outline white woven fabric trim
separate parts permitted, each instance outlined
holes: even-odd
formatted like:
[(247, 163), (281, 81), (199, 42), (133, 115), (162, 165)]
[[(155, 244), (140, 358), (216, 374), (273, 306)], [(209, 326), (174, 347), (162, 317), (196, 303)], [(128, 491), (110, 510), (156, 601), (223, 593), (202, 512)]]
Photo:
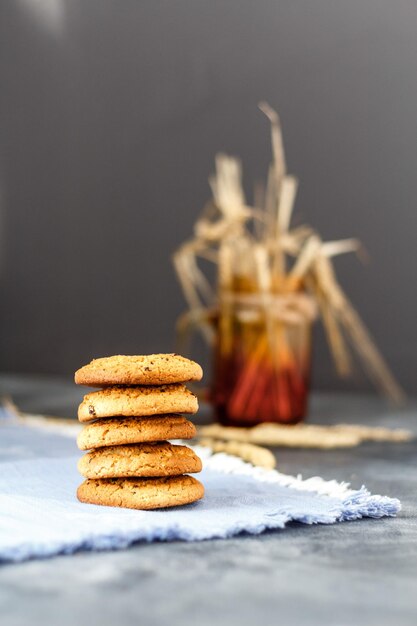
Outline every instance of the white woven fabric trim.
[(304, 480), (301, 474), (294, 476), (284, 474), (276, 470), (270, 470), (252, 465), (235, 456), (224, 453), (213, 453), (210, 448), (196, 445), (192, 448), (201, 458), (205, 468), (223, 473), (232, 474), (247, 475), (264, 482), (276, 483), (280, 485), (304, 491), (310, 491), (344, 500), (350, 495), (357, 493), (357, 490), (352, 490), (349, 483), (332, 480), (325, 480), (321, 477), (315, 476)]

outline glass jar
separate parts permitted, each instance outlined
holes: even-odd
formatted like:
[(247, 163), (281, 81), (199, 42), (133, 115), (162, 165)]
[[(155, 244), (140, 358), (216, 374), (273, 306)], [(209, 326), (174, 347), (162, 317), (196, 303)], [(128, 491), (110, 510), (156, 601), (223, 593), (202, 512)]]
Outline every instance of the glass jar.
[(307, 413), (311, 362), (312, 325), (316, 315), (316, 305), (313, 299), (303, 291), (293, 291), (278, 294), (242, 291), (240, 284), (240, 290), (232, 292), (220, 291), (219, 304), (215, 309), (201, 309), (188, 312), (179, 318), (177, 327), (178, 351), (184, 354), (189, 354), (191, 334), (199, 328), (212, 347), (212, 374), (210, 388), (193, 387), (199, 398), (211, 402), (217, 421), (227, 426), (252, 426), (265, 422), (293, 424), (302, 421)]
[(217, 420), (227, 426), (251, 426), (264, 422), (291, 424), (301, 421), (306, 414), (309, 388), (311, 357), (311, 333), (315, 310), (313, 300), (303, 292), (279, 295), (254, 293), (250, 294), (223, 294), (218, 312), (214, 319), (215, 330), (213, 352), (213, 374), (209, 397), (214, 409)]

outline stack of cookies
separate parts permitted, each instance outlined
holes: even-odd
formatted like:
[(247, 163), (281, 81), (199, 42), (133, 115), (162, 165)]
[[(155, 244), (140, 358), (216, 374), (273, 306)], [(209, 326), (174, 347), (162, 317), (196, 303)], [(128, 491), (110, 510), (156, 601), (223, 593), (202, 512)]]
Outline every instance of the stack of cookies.
[(78, 488), (77, 495), (80, 501), (95, 504), (141, 509), (152, 509), (175, 506), (191, 503), (203, 497), (204, 489), (200, 482), (187, 474), (201, 472), (202, 464), (198, 456), (187, 446), (170, 444), (169, 439), (192, 439), (196, 433), (195, 426), (181, 414), (194, 414), (198, 409), (197, 398), (185, 387), (184, 382), (201, 380), (202, 370), (198, 364), (176, 354), (157, 354), (145, 356), (115, 356), (97, 359), (77, 371), (75, 375), (75, 383), (84, 385), (103, 388), (85, 396), (78, 410), (79, 421), (86, 424), (76, 441), (80, 450), (90, 450), (79, 460), (78, 469), (87, 480)]

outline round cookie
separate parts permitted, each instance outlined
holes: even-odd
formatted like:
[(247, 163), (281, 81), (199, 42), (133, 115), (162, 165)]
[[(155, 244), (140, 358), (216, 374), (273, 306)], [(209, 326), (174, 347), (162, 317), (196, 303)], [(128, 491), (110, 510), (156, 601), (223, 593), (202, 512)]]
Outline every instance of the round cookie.
[(190, 476), (176, 476), (150, 479), (138, 478), (127, 478), (87, 480), (77, 489), (77, 497), (81, 502), (107, 506), (122, 507), (144, 510), (149, 510), (184, 505), (197, 501), (204, 496), (204, 487), (198, 480)]
[(146, 443), (134, 445), (112, 446), (90, 451), (78, 461), (78, 471), (87, 478), (147, 477), (176, 476), (186, 473), (196, 473), (201, 471), (202, 465), (200, 458), (189, 448), (185, 446), (171, 444), (167, 442), (161, 443)]
[(97, 387), (120, 385), (157, 385), (191, 381), (199, 381), (202, 377), (202, 368), (195, 362), (176, 354), (154, 354), (150, 355), (117, 355), (95, 359), (75, 372), (75, 381), (78, 384)]
[(99, 418), (121, 416), (145, 416), (178, 413), (194, 414), (198, 409), (198, 400), (182, 383), (155, 387), (150, 386), (126, 387), (119, 386), (109, 387), (86, 395), (78, 410), (78, 418), (81, 423)]
[(109, 446), (162, 441), (169, 439), (190, 439), (196, 436), (196, 430), (195, 425), (182, 416), (176, 415), (168, 415), (161, 417), (157, 416), (148, 418), (134, 417), (101, 419), (86, 425), (76, 439), (79, 449), (84, 450)]

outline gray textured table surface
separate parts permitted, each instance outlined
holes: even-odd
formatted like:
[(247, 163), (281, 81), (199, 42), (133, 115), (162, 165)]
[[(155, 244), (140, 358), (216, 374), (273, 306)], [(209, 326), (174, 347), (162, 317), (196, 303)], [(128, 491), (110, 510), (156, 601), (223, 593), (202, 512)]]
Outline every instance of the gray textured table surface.
[[(355, 487), (365, 483), (372, 492), (398, 497), (402, 500), (403, 510), (397, 519), (368, 520), (325, 526), (292, 525), (284, 531), (266, 533), (258, 537), (246, 537), (189, 544), (180, 542), (139, 545), (122, 552), (84, 554), (4, 566), (0, 570), (0, 623), (5, 626), (25, 624), (156, 625), (227, 624), (239, 626), (257, 623), (359, 625), (417, 624), (417, 442), (403, 444), (366, 443), (356, 448), (329, 452), (278, 449), (277, 454), (280, 471), (293, 474), (314, 475), (350, 481)], [(361, 396), (322, 394), (313, 397), (310, 421), (319, 423), (344, 422), (376, 424), (409, 428), (417, 433), (417, 406), (412, 402), (405, 410), (394, 412), (377, 399)], [(0, 395), (9, 394), (20, 407), (28, 412), (73, 416), (82, 391), (65, 381), (41, 378), (4, 376), (0, 376)]]

